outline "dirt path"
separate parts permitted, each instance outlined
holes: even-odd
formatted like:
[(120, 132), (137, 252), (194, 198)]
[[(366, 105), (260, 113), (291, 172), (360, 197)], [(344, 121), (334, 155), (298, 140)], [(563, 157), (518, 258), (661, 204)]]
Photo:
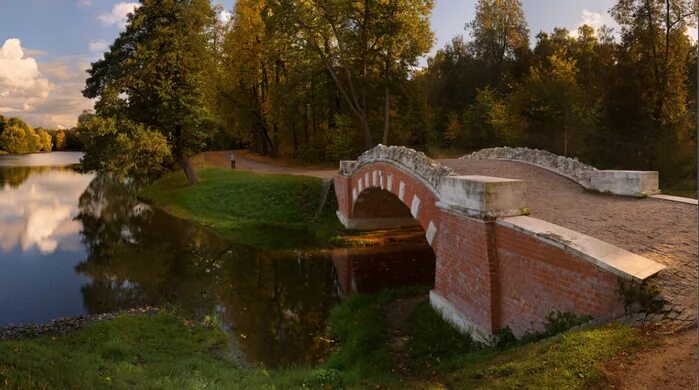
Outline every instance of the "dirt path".
[[(335, 169), (324, 169), (297, 167), (284, 165), (284, 160), (278, 161), (263, 157), (254, 155), (250, 152), (243, 150), (235, 150), (236, 160), (236, 169), (241, 170), (247, 170), (265, 173), (286, 174), (317, 177), (325, 180), (332, 179), (337, 170)], [(197, 167), (207, 167), (230, 168), (230, 162), (229, 158), (231, 151), (210, 151), (200, 153), (193, 157), (192, 162)]]
[(619, 357), (607, 364), (607, 373), (610, 377), (613, 388), (633, 390), (654, 389), (696, 389), (698, 384), (697, 377), (697, 328), (666, 336), (659, 339), (651, 346), (637, 353)]
[(405, 344), (407, 340), (406, 329), (406, 322), (409, 317), (417, 305), (427, 299), (425, 296), (419, 296), (406, 298), (397, 299), (387, 304), (383, 308), (387, 326), (390, 333), (391, 337), (388, 343), (390, 353), (393, 361), (394, 371), (399, 374), (404, 378), (408, 378), (412, 376), (408, 366), (409, 357), (405, 348)]

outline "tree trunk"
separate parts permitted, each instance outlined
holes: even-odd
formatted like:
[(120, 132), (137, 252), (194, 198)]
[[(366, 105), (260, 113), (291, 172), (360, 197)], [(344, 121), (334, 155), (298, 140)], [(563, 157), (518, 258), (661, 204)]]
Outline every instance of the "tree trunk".
[(366, 113), (362, 113), (364, 114), (361, 119), (361, 122), (363, 130), (365, 149), (368, 150), (374, 147), (374, 146), (371, 135), (370, 127), (368, 122), (368, 118), (366, 117)]
[(189, 158), (185, 154), (180, 153), (179, 160), (187, 179), (188, 184), (191, 185), (196, 184), (199, 180), (198, 175), (194, 169), (191, 165)]
[(190, 161), (186, 154), (184, 150), (184, 138), (183, 129), (181, 126), (177, 126), (175, 130), (175, 134), (177, 138), (177, 147), (176, 156), (178, 161), (182, 167), (187, 179), (188, 185), (196, 184), (200, 180), (196, 172), (191, 165)]
[(295, 122), (292, 122), (291, 125), (292, 130), (293, 146), (293, 156), (295, 159), (298, 155), (298, 141), (296, 127)]
[(389, 114), (390, 112), (390, 93), (388, 83), (386, 83), (385, 88), (385, 114), (384, 129), (382, 141), (383, 145), (388, 145), (388, 139), (390, 124)]
[(388, 54), (386, 58), (385, 65), (385, 75), (384, 73), (385, 81), (385, 108), (384, 129), (382, 141), (383, 145), (388, 145), (388, 138), (390, 126), (390, 91), (389, 87), (390, 77), (391, 50), (389, 46)]

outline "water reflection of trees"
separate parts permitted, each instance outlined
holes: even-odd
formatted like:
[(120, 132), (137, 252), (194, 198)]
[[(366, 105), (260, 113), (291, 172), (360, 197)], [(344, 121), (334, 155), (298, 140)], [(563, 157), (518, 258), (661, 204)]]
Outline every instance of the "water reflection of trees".
[(6, 184), (14, 188), (18, 187), (32, 175), (53, 171), (60, 171), (73, 170), (69, 167), (49, 166), (0, 166), (0, 186)]
[(208, 314), (216, 311), (241, 341), (242, 348), (250, 358), (271, 364), (303, 361), (317, 352), (317, 336), (323, 329), (329, 311), (336, 301), (333, 265), (324, 258), (309, 260), (291, 252), (270, 253), (231, 244), (206, 230), (143, 205), (135, 197), (136, 183), (119, 182), (107, 176), (99, 175), (93, 180), (80, 198), (78, 219), (83, 225), (83, 241), (87, 249), (87, 258), (75, 268), (92, 280), (82, 288), (84, 303), (90, 312), (104, 312), (137, 305), (174, 303), (193, 314)]

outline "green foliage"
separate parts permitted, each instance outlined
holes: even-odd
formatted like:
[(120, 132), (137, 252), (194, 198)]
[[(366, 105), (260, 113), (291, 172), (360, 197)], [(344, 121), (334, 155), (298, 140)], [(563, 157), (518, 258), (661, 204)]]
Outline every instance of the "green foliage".
[(638, 304), (643, 311), (651, 313), (656, 312), (661, 309), (663, 304), (662, 300), (655, 299), (661, 292), (659, 287), (655, 284), (645, 280), (639, 283), (639, 282), (632, 280), (625, 280), (621, 278), (618, 278), (619, 290), (624, 299), (626, 309), (629, 310), (632, 305)]
[[(263, 155), (299, 157), (305, 161), (329, 160), (338, 155), (349, 155), (373, 146), (381, 127), (392, 144), (404, 135), (406, 126), (414, 126), (415, 122), (402, 123), (401, 116), (412, 111), (407, 109), (413, 102), (411, 96), (420, 92), (408, 88), (411, 67), (431, 47), (433, 36), (429, 24), (429, 13), (433, 5), (433, 0), (371, 2), (272, 0), (242, 0), (236, 2), (233, 12), (234, 16), (225, 34), (221, 47), (221, 64), (216, 83), (219, 96), (217, 110), (225, 125), (238, 138)], [(348, 127), (342, 118), (352, 118), (354, 124)], [(334, 144), (326, 157), (326, 141)]]
[(170, 162), (171, 158), (170, 146), (162, 133), (125, 119), (84, 114), (80, 117), (77, 129), (85, 154), (82, 161), (84, 169), (105, 171), (123, 177), (128, 176), (138, 179), (153, 179), (163, 172), (164, 166)]
[[(95, 106), (98, 116), (106, 118), (124, 118), (133, 123), (161, 133), (170, 143), (173, 153), (183, 168), (190, 184), (196, 182), (197, 177), (189, 165), (188, 156), (201, 148), (207, 131), (214, 127), (215, 123), (208, 108), (207, 94), (211, 92), (207, 87), (208, 73), (214, 65), (211, 45), (215, 15), (209, 0), (166, 0), (162, 1), (144, 0), (142, 5), (129, 16), (126, 30), (120, 34), (103, 58), (92, 64), (83, 94), (87, 97), (97, 99)], [(114, 150), (127, 145), (133, 134), (126, 134), (127, 139), (116, 136), (103, 140), (123, 144), (105, 145), (105, 149)], [(99, 150), (93, 148), (94, 159), (100, 160)], [(116, 132), (129, 131), (117, 126)], [(155, 141), (154, 137), (149, 135), (149, 141)]]
[(40, 149), (43, 151), (49, 152), (53, 149), (52, 148), (53, 145), (51, 136), (48, 132), (44, 130), (41, 130), (38, 132)]
[(16, 118), (11, 118), (7, 119), (3, 118), (3, 124), (0, 128), (0, 149), (10, 153), (31, 153), (43, 151), (51, 151), (51, 137), (43, 130), (37, 131), (20, 119)]
[(555, 310), (547, 315), (545, 324), (545, 330), (542, 337), (549, 337), (563, 332), (589, 321), (593, 317), (586, 315), (578, 315), (568, 312), (562, 312)]
[(611, 325), (603, 327), (566, 334), (555, 340), (547, 340), (513, 348), (494, 355), (481, 355), (458, 370), (447, 375), (447, 379), (444, 384), (449, 387), (501, 389), (510, 388), (558, 388), (579, 389), (604, 386), (605, 378), (600, 365), (621, 352), (636, 348), (643, 342), (637, 329), (616, 325)]
[(152, 316), (120, 316), (113, 320), (94, 324), (79, 331), (58, 337), (44, 336), (34, 339), (0, 342), (0, 382), (11, 388), (75, 388), (94, 389), (107, 387), (122, 388), (142, 387), (155, 388), (184, 388), (217, 387), (224, 383), (234, 383), (240, 376), (240, 368), (216, 355), (226, 349), (227, 337), (222, 331), (195, 325), (187, 325), (179, 318), (170, 314), (163, 313)]
[(476, 14), (474, 20), (466, 24), (466, 29), (470, 31), (473, 40), (470, 47), (475, 58), (483, 62), (485, 66), (485, 76), (491, 84), (500, 87), (504, 85), (504, 80), (509, 74), (507, 70), (517, 58), (527, 53), (529, 46), (529, 31), (520, 0), (479, 0), (476, 4)]
[[(595, 127), (597, 108), (579, 85), (577, 80), (578, 70), (575, 59), (567, 57), (563, 52), (549, 56), (544, 64), (532, 67), (529, 75), (512, 95), (512, 108), (526, 125), (527, 145), (539, 148), (546, 148), (558, 154), (567, 155), (572, 150), (576, 156), (581, 154), (581, 142), (588, 137), (588, 130)], [(573, 144), (579, 145), (575, 148), (571, 148)]]
[(429, 302), (425, 301), (419, 304), (409, 318), (406, 329), (408, 337), (406, 348), (410, 358), (411, 369), (418, 372), (428, 369), (436, 369), (441, 372), (455, 368), (454, 363), (465, 355), (481, 350), (483, 346), (473, 341), (470, 337), (462, 335), (452, 325), (445, 322), (439, 314), (430, 306)]
[(326, 158), (332, 161), (345, 160), (351, 159), (357, 156), (360, 151), (356, 146), (358, 144), (356, 134), (356, 128), (353, 124), (351, 119), (345, 115), (337, 115), (335, 118), (336, 127), (328, 130), (325, 146), (325, 154)]
[(464, 124), (462, 144), (469, 150), (478, 150), (483, 148), (504, 145), (517, 145), (521, 143), (522, 131), (516, 116), (511, 113), (511, 107), (491, 86), (477, 91), (475, 102), (468, 107), (464, 115)]

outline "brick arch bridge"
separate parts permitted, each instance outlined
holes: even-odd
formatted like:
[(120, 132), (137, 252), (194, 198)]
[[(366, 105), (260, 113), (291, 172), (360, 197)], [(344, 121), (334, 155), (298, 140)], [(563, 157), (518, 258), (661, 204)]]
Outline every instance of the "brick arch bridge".
[(619, 279), (642, 281), (665, 269), (664, 265), (601, 240), (556, 224), (527, 216), (530, 212), (526, 203), (527, 185), (537, 185), (521, 180), (474, 174), (463, 175), (462, 160), (433, 161), (422, 153), (403, 147), (388, 147), (380, 145), (362, 154), (356, 161), (341, 161), (334, 183), (338, 204), (338, 217), (346, 228), (365, 230), (420, 225), (436, 256), (435, 286), (430, 293), (430, 302), (444, 317), (462, 331), (471, 333), (476, 339), (487, 340), (501, 329), (509, 327), (517, 337), (543, 328), (546, 316), (553, 310), (589, 315), (598, 318), (611, 318), (624, 313), (624, 301), (619, 289)]

